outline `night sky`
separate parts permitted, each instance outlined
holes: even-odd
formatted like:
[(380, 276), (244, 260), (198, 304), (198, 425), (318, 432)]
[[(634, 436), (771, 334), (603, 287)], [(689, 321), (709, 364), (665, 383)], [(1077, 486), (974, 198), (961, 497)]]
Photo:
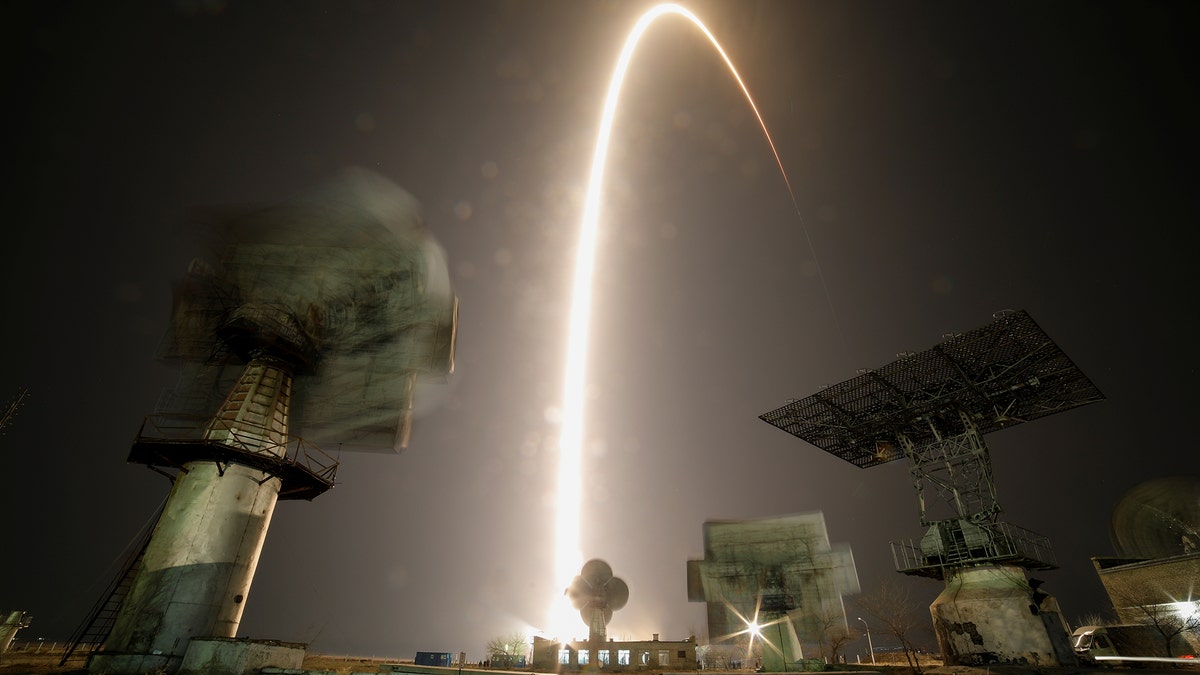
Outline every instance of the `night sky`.
[[(702, 555), (702, 521), (824, 511), (831, 540), (851, 544), (864, 589), (895, 577), (888, 541), (921, 536), (915, 497), (902, 461), (862, 471), (758, 420), (761, 413), (988, 321), (998, 309), (1026, 309), (1107, 396), (1106, 401), (989, 436), (1004, 520), (1050, 536), (1062, 569), (1040, 574), (1070, 620), (1108, 609), (1089, 557), (1113, 554), (1107, 520), (1119, 496), (1147, 478), (1200, 472), (1191, 420), (1200, 406), (1195, 355), (1198, 87), (1196, 3), (722, 2), (687, 2), (726, 47), (756, 99), (796, 191), (799, 217), (751, 111), (706, 40), (682, 18), (661, 19), (636, 56), (617, 118), (601, 222), (586, 431), (583, 555), (607, 559), (632, 592), (608, 629), (617, 638), (705, 636), (703, 605), (686, 602), (685, 560)], [(423, 394), (408, 449), (399, 455), (343, 454), (338, 487), (314, 501), (278, 505), (239, 635), (312, 643), (312, 651), (411, 658), (415, 650), (460, 651), (480, 660), (488, 638), (538, 625), (554, 595), (552, 482), (574, 246), (603, 94), (625, 35), (649, 2), (208, 2), (170, 3), (13, 2), (4, 6), (5, 234), (0, 247), (1, 399), (27, 386), (30, 398), (0, 439), (6, 531), (0, 562), (0, 609), (30, 611), (35, 621), (20, 637), (65, 639), (99, 597), (118, 555), (170, 489), (164, 477), (125, 461), (132, 438), (174, 374), (153, 356), (168, 322), (171, 284), (185, 273), (198, 210), (280, 201), (351, 166), (371, 168), (420, 199), (428, 228), (446, 249), (461, 306), (456, 374)], [(931, 601), (940, 584), (914, 579), (914, 593)]]

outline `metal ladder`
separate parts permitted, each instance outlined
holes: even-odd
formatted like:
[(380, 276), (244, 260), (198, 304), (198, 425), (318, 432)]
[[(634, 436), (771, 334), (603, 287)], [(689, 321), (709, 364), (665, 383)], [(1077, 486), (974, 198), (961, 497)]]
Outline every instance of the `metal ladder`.
[(70, 659), (86, 659), (101, 647), (111, 633), (124, 600), (128, 594), (141, 567), (143, 558), (166, 502), (165, 498), (153, 516), (134, 537), (126, 548), (122, 564), (118, 573), (108, 585), (100, 598), (89, 612), (86, 618), (72, 634), (59, 666), (64, 666)]

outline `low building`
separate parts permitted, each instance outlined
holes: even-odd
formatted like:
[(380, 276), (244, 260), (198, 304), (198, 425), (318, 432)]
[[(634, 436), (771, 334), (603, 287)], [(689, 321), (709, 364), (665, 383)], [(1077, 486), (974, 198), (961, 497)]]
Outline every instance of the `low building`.
[(424, 666), (450, 667), (453, 663), (451, 653), (447, 652), (435, 652), (419, 651), (415, 653), (414, 664)]
[(1200, 578), (1200, 552), (1151, 559), (1136, 559), (1108, 557), (1092, 558), (1096, 571), (1120, 621), (1129, 624), (1149, 624), (1161, 627), (1167, 633), (1178, 631), (1181, 638), (1189, 644), (1193, 654), (1200, 653), (1200, 598), (1197, 594), (1196, 580)]
[(536, 672), (568, 672), (588, 670), (632, 671), (645, 670), (697, 670), (696, 639), (694, 635), (682, 641), (662, 641), (656, 633), (651, 640), (641, 641), (572, 641), (566, 642), (534, 636), (532, 667)]

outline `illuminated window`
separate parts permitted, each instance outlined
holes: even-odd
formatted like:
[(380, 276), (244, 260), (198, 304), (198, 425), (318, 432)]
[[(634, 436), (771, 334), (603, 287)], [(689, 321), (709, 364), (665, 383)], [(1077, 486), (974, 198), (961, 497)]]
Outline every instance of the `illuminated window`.
[(597, 663), (601, 665), (602, 667), (610, 664), (610, 650), (597, 650)]
[(658, 650), (658, 664), (661, 666), (670, 666), (670, 650)]
[(589, 663), (589, 650), (581, 649), (578, 653), (578, 665), (584, 665)]
[(558, 661), (559, 664), (570, 664), (570, 650), (564, 648), (559, 650)]
[(627, 649), (618, 650), (618, 665), (626, 666), (630, 665), (630, 661), (631, 651)]

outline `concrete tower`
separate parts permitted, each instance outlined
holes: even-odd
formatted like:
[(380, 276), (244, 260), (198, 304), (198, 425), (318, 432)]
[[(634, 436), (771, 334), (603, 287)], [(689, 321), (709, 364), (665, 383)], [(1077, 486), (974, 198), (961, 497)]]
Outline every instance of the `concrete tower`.
[[(452, 371), (457, 312), (442, 251), (425, 233), (416, 200), (392, 184), (369, 172), (349, 171), (333, 182), (283, 204), (228, 216), (215, 229), (215, 264), (197, 260), (177, 288), (175, 307), (162, 356), (183, 362), (181, 384), (143, 425), (128, 459), (172, 476), (173, 488), (147, 546), (133, 568), (135, 575), (100, 652), (93, 655), (88, 668), (95, 673), (172, 673), (194, 660), (186, 656), (194, 638), (235, 638), (276, 503), (285, 499), (312, 499), (332, 487), (338, 463), (310, 442), (338, 442), (355, 449), (394, 451), (406, 444), (414, 383), (419, 374), (443, 376)], [(298, 426), (309, 442), (292, 434)]]
[(92, 657), (91, 672), (118, 673), (174, 672), (182, 662), (192, 637), (235, 637), (265, 538), (282, 486), (311, 498), (332, 486), (334, 462), (318, 468), (289, 453), (289, 410), (294, 370), (304, 365), (297, 356), (314, 350), (287, 338), (302, 335), (296, 330), (279, 330), (290, 325), (289, 317), (264, 307), (241, 308), (224, 331), (227, 343), (249, 348), (249, 362), (214, 416), (199, 427), (185, 425), (181, 419), (158, 418), (158, 425), (176, 424), (170, 437), (142, 431), (131, 454), (131, 461), (153, 463), (160, 458), (181, 467), (143, 558), (140, 567), (102, 652)]

